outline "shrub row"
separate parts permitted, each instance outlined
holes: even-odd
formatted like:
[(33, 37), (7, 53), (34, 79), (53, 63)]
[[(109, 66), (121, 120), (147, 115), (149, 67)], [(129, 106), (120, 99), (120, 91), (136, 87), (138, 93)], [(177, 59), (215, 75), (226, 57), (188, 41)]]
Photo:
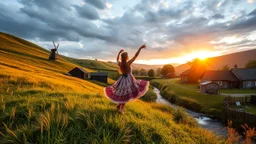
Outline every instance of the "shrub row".
[(170, 102), (189, 109), (197, 111), (201, 111), (203, 108), (203, 106), (196, 101), (192, 99), (185, 97), (183, 97), (175, 93), (176, 92), (172, 90), (168, 87), (169, 86), (165, 84), (161, 84), (154, 81), (152, 81), (151, 84), (152, 85), (158, 88), (161, 92), (162, 97), (163, 97)]

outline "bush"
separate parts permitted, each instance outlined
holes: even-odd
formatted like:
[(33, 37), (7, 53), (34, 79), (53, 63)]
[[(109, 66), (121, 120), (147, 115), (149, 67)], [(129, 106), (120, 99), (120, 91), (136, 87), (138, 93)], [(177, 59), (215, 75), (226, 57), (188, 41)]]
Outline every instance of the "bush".
[(156, 93), (154, 92), (152, 88), (150, 88), (146, 94), (141, 98), (142, 100), (148, 102), (152, 102), (156, 101), (157, 97)]
[(193, 99), (191, 99), (187, 97), (181, 97), (183, 98), (179, 98), (179, 101), (178, 99), (177, 104), (185, 107), (189, 109), (197, 111), (201, 111), (202, 107), (198, 102)]
[(149, 77), (154, 77), (155, 75), (155, 71), (152, 69), (150, 69), (147, 74), (148, 74)]
[(179, 99), (175, 92), (173, 91), (171, 91), (167, 89), (163, 90), (165, 91), (161, 91), (161, 95), (170, 102), (173, 103), (177, 103), (178, 99)]
[(176, 110), (173, 115), (174, 115), (174, 121), (178, 123), (187, 124), (190, 126), (195, 127), (193, 126), (198, 126), (198, 125), (195, 119), (191, 117), (186, 113), (184, 109), (180, 108), (176, 109)]

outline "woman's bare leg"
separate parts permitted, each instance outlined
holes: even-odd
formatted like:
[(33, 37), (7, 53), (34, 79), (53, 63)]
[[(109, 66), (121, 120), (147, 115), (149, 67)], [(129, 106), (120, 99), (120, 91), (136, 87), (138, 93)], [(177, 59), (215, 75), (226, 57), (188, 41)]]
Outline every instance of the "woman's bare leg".
[(120, 109), (121, 104), (118, 104), (117, 107), (117, 109)]
[(120, 104), (120, 107), (119, 112), (124, 113), (124, 108), (125, 104)]

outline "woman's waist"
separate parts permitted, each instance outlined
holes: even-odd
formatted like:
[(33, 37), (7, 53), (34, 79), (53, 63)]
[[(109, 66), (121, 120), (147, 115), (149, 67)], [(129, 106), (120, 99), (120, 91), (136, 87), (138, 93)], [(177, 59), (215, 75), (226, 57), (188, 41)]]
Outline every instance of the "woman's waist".
[(123, 73), (122, 76), (127, 77), (129, 75), (131, 75), (131, 73)]

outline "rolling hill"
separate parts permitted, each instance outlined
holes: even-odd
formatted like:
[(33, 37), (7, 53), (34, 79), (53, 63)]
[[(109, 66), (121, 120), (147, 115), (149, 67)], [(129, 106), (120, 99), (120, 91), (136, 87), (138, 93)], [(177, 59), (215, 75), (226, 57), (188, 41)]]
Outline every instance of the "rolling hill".
[[(62, 56), (56, 61), (48, 61), (49, 53), (41, 47), (20, 38), (4, 33), (0, 33), (0, 143), (217, 143), (219, 139), (216, 135), (197, 126), (197, 124), (194, 119), (188, 116), (181, 110), (178, 111), (162, 105), (154, 103), (149, 103), (139, 100), (135, 102), (129, 102), (126, 106), (126, 111), (125, 115), (119, 114), (116, 109), (116, 105), (107, 100), (103, 95), (103, 87), (86, 80), (79, 79), (65, 75), (65, 73), (74, 67), (78, 66), (75, 62)], [(111, 65), (103, 65), (103, 67), (111, 68)], [(85, 68), (88, 72), (92, 70)]]
[[(208, 69), (213, 70), (223, 69), (221, 68), (226, 65), (227, 65), (231, 68), (233, 68), (235, 64), (240, 68), (244, 67), (245, 64), (250, 60), (256, 60), (256, 49), (254, 49), (252, 50), (244, 51), (230, 54), (216, 57), (209, 58), (208, 61)], [(179, 74), (186, 70), (190, 68), (191, 67), (187, 64), (183, 64), (176, 67), (175, 68), (176, 74)]]

